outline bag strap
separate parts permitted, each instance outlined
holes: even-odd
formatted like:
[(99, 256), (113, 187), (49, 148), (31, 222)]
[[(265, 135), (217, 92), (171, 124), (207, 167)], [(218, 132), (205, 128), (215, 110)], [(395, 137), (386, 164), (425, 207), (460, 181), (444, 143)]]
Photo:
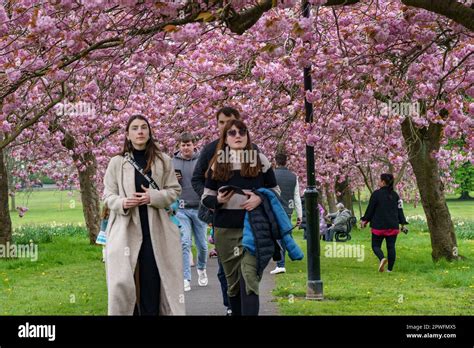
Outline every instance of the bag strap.
[(141, 168), (139, 164), (131, 157), (129, 153), (128, 152), (125, 156), (125, 158), (141, 175), (149, 182), (150, 186), (154, 189), (159, 190), (159, 188), (154, 179), (144, 172), (143, 168)]
[[(160, 190), (158, 185), (156, 183), (153, 178), (152, 178), (144, 172), (144, 171), (139, 165), (133, 158), (131, 158), (129, 153), (128, 152), (125, 156), (126, 160), (147, 180), (152, 188), (158, 190)], [(164, 209), (170, 214), (174, 216), (176, 213), (173, 209), (169, 207), (165, 207)], [(181, 226), (177, 224), (179, 228)]]

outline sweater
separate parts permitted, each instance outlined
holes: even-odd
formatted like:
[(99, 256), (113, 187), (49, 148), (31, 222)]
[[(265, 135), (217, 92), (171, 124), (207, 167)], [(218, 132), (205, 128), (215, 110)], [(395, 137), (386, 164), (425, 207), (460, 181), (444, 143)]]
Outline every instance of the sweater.
[(395, 191), (392, 191), (386, 186), (373, 192), (370, 198), (368, 206), (364, 215), (360, 220), (370, 222), (370, 228), (381, 230), (388, 229), (398, 229), (400, 224), (404, 225), (408, 224), (404, 215), (402, 204), (403, 204), (398, 195)]
[[(192, 186), (196, 193), (201, 197), (203, 196), (206, 178), (205, 177), (206, 172), (208, 169), (210, 162), (216, 151), (219, 140), (219, 138), (204, 146), (200, 152), (199, 157), (194, 169), (193, 175), (191, 181)], [(254, 144), (252, 144), (253, 149), (259, 151), (258, 147)]]
[(198, 153), (194, 153), (192, 157), (189, 159), (184, 158), (179, 151), (175, 153), (173, 160), (174, 168), (181, 171), (182, 179), (178, 181), (182, 187), (182, 191), (181, 195), (179, 199), (180, 203), (180, 208), (198, 209), (199, 204), (200, 200), (200, 196), (195, 192), (191, 184), (191, 181), (195, 167), (199, 157)]
[(260, 158), (262, 165), (262, 169), (256, 177), (243, 177), (240, 173), (240, 166), (234, 162), (231, 178), (225, 181), (219, 181), (212, 179), (213, 170), (210, 167), (205, 183), (204, 192), (202, 198), (203, 205), (210, 209), (215, 209), (214, 215), (214, 226), (224, 228), (243, 228), (246, 210), (240, 207), (248, 198), (248, 196), (239, 194), (234, 194), (228, 202), (220, 205), (217, 200), (217, 194), (220, 187), (231, 185), (239, 187), (245, 190), (252, 190), (260, 188), (273, 188), (279, 193), (279, 189), (277, 185), (275, 175), (268, 159), (263, 154), (259, 153)]

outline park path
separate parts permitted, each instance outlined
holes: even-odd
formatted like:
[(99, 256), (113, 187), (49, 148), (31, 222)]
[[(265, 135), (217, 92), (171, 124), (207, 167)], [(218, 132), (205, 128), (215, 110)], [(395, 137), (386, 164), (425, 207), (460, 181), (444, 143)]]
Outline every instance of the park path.
[[(223, 304), (220, 284), (217, 277), (218, 265), (216, 258), (208, 259), (207, 273), (209, 281), (208, 286), (204, 287), (198, 286), (197, 279), (197, 274), (196, 267), (192, 267), (192, 272), (191, 291), (185, 292), (186, 310), (186, 315), (209, 315), (216, 316), (225, 315), (226, 309)], [(271, 293), (275, 285), (274, 276), (269, 274), (269, 271), (275, 267), (274, 262), (270, 262), (269, 266), (265, 269), (260, 286), (260, 310), (259, 315), (278, 315), (277, 305), (276, 302), (272, 302), (273, 297)]]

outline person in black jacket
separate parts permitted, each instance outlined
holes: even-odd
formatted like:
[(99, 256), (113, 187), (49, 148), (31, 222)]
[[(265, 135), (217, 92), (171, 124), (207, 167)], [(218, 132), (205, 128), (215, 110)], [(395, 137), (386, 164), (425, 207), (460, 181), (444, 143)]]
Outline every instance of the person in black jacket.
[[(370, 222), (372, 237), (372, 248), (375, 254), (379, 259), (380, 263), (378, 268), (379, 272), (383, 272), (388, 261), (388, 272), (392, 272), (396, 257), (396, 252), (395, 245), (397, 237), (400, 231), (398, 225), (408, 225), (403, 212), (403, 203), (399, 196), (394, 190), (394, 178), (392, 174), (385, 173), (380, 176), (380, 189), (373, 192), (370, 198), (369, 204), (364, 215), (361, 219), (361, 227), (363, 228)], [(381, 247), (384, 239), (386, 240), (388, 260), (385, 257)], [(406, 233), (406, 228), (402, 226), (402, 231)]]
[(201, 202), (210, 209), (214, 209), (214, 239), (219, 258), (223, 266), (228, 286), (227, 292), (231, 306), (233, 316), (246, 315), (258, 315), (259, 309), (259, 284), (260, 280), (257, 270), (257, 260), (255, 256), (245, 250), (242, 244), (245, 215), (247, 211), (251, 211), (262, 203), (262, 199), (253, 191), (263, 187), (272, 189), (279, 194), (280, 193), (270, 161), (264, 155), (253, 149), (248, 130), (245, 124), (239, 120), (232, 120), (226, 126), (219, 141), (216, 152), (211, 161), (209, 169), (206, 174), (205, 190)]
[[(200, 153), (198, 160), (195, 166), (191, 182), (193, 188), (200, 198), (204, 194), (205, 174), (209, 166), (210, 161), (214, 155), (219, 139), (219, 138), (204, 146)], [(216, 118), (219, 135), (222, 133), (227, 123), (232, 120), (240, 119), (240, 113), (235, 109), (231, 107), (223, 107), (217, 111)], [(224, 306), (227, 308), (227, 315), (231, 315), (232, 311), (230, 305), (227, 294), (228, 287), (221, 261), (218, 255), (218, 272), (217, 276), (221, 286), (223, 301)], [(211, 224), (212, 222), (212, 211), (201, 205), (199, 209), (199, 218), (203, 218), (206, 223)]]
[[(219, 138), (204, 146), (200, 153), (198, 160), (195, 167), (191, 181), (192, 187), (201, 198), (204, 192), (205, 176), (211, 160), (215, 153), (219, 139)], [(241, 118), (239, 111), (234, 108), (225, 105), (216, 112), (216, 119), (219, 136), (222, 133), (227, 123), (233, 120), (240, 120)], [(230, 304), (228, 300), (227, 291), (228, 289), (224, 271), (219, 256), (218, 258), (218, 274), (217, 274), (221, 287), (223, 303), (227, 308), (227, 315), (231, 314)], [(199, 217), (208, 224), (212, 224), (212, 212), (202, 205), (199, 207)], [(254, 149), (258, 148), (253, 144)]]

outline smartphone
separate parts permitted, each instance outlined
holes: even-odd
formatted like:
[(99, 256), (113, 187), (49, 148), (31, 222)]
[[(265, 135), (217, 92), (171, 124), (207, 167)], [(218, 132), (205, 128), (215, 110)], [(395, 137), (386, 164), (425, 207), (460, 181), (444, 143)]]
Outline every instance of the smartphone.
[(182, 176), (182, 174), (181, 170), (177, 169), (175, 169), (175, 173), (178, 175)]
[(244, 191), (239, 187), (231, 185), (227, 185), (227, 186), (220, 187), (218, 191), (224, 193), (224, 194), (228, 192), (232, 191), (237, 194), (246, 195)]

